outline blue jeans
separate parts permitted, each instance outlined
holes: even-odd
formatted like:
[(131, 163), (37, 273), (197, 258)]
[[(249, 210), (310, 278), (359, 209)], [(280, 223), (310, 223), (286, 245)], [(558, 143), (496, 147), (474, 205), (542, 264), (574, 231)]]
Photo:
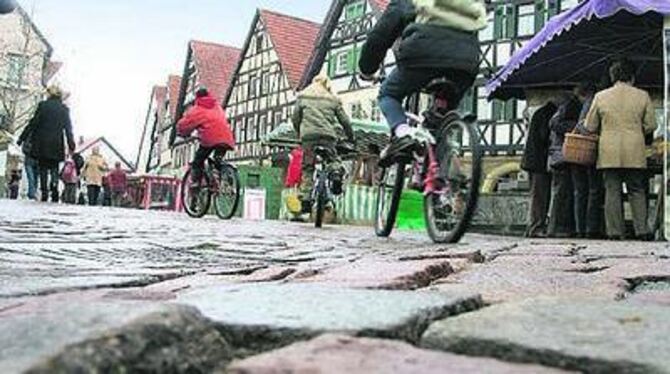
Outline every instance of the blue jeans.
[(24, 167), (28, 184), (28, 188), (27, 197), (33, 201), (36, 197), (38, 178), (38, 166), (36, 160), (28, 156), (25, 157)]
[(472, 86), (475, 76), (464, 71), (449, 69), (419, 68), (410, 68), (398, 66), (388, 76), (384, 81), (380, 89), (379, 96), (379, 105), (391, 129), (395, 129), (398, 125), (407, 123), (408, 121), (403, 104), (404, 100), (409, 96), (418, 92), (432, 81), (439, 78), (447, 78), (451, 80), (458, 89), (458, 92), (450, 100), (457, 104), (452, 107), (457, 107), (466, 91)]

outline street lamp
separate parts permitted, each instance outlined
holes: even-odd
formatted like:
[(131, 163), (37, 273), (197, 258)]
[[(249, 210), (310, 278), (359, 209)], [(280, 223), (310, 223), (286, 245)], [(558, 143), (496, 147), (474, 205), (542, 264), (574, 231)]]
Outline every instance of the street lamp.
[(0, 14), (6, 14), (10, 13), (14, 11), (17, 5), (15, 0), (0, 0)]

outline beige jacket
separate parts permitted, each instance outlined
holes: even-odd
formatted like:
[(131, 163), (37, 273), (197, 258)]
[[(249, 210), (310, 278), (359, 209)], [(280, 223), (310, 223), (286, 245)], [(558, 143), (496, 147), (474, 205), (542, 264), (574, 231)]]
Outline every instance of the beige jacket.
[(82, 175), (88, 186), (89, 185), (98, 186), (102, 186), (102, 182), (104, 174), (108, 170), (108, 166), (103, 157), (99, 155), (92, 154), (86, 161), (82, 170)]
[(412, 0), (417, 12), (416, 23), (429, 24), (446, 27), (472, 32), (484, 29), (487, 25), (487, 17), (486, 8), (483, 2), (478, 0)]
[(633, 169), (645, 169), (647, 166), (644, 135), (653, 133), (657, 127), (655, 111), (649, 94), (628, 84), (619, 82), (612, 87), (597, 94), (586, 119), (586, 124), (589, 131), (600, 134), (598, 160), (598, 169), (626, 168)]

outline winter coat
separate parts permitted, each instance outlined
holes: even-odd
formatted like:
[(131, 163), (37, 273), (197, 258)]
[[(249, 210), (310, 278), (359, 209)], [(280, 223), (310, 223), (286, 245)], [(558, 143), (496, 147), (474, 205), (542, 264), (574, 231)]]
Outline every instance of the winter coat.
[(528, 130), (528, 135), (522, 160), (521, 167), (524, 170), (533, 173), (546, 173), (548, 159), (550, 139), (550, 134), (549, 121), (556, 112), (557, 108), (555, 104), (549, 102), (535, 111), (531, 118)]
[(21, 145), (26, 142), (30, 142), (30, 147), (27, 151), (27, 156), (38, 160), (52, 162), (60, 162), (65, 160), (65, 143), (64, 138), (67, 139), (67, 144), (70, 151), (74, 151), (75, 145), (70, 117), (69, 109), (64, 105), (60, 99), (51, 98), (39, 104), (34, 115), (27, 126), (19, 137), (18, 144)]
[(574, 130), (577, 124), (582, 106), (576, 97), (572, 96), (567, 99), (559, 106), (557, 111), (548, 123), (551, 131), (550, 136), (549, 155), (548, 164), (550, 170), (559, 168), (566, 165), (563, 153), (563, 147), (565, 140), (565, 135)]
[(87, 185), (98, 186), (102, 186), (104, 174), (108, 168), (107, 164), (104, 159), (101, 155), (92, 154), (86, 161), (82, 171), (82, 175), (87, 184)]
[[(380, 19), (369, 33), (361, 52), (359, 66), (362, 73), (369, 75), (376, 73), (383, 62), (387, 52), (400, 37), (400, 40), (395, 51), (396, 59), (399, 66), (409, 68), (423, 68), (462, 71), (475, 76), (479, 69), (480, 46), (476, 30), (486, 27), (486, 12), (483, 4), (474, 0), (429, 1), (417, 0), (392, 0)], [(446, 5), (441, 3), (452, 3)]]
[(197, 131), (200, 142), (203, 147), (211, 148), (225, 145), (231, 149), (235, 149), (235, 140), (230, 125), (223, 109), (213, 96), (206, 96), (197, 99), (194, 107), (188, 110), (184, 116), (177, 124), (177, 134), (184, 137), (190, 136), (193, 131)]
[(116, 192), (125, 193), (127, 188), (127, 175), (125, 171), (121, 169), (115, 169), (109, 173), (108, 178), (109, 186), (112, 192)]
[(633, 169), (645, 169), (647, 165), (645, 150), (645, 134), (653, 134), (657, 127), (655, 111), (649, 94), (628, 84), (619, 82), (612, 87), (597, 94), (594, 99), (591, 109), (587, 115), (586, 124), (589, 131), (593, 133), (599, 133), (599, 151), (597, 168), (602, 169), (622, 168)]
[(341, 101), (329, 91), (322, 87), (317, 83), (313, 83), (298, 95), (293, 114), (292, 122), (295, 130), (299, 135), (299, 139), (311, 141), (323, 139), (339, 139), (337, 128), (342, 127), (348, 139), (353, 141), (354, 135), (350, 121), (343, 108)]

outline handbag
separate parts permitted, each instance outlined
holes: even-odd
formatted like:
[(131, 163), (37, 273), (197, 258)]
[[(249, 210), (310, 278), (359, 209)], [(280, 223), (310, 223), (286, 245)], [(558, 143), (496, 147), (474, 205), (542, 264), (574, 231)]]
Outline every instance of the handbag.
[(572, 132), (566, 133), (562, 151), (565, 162), (586, 166), (593, 166), (597, 163), (597, 158), (599, 137), (596, 135), (583, 135), (578, 133), (576, 128)]

